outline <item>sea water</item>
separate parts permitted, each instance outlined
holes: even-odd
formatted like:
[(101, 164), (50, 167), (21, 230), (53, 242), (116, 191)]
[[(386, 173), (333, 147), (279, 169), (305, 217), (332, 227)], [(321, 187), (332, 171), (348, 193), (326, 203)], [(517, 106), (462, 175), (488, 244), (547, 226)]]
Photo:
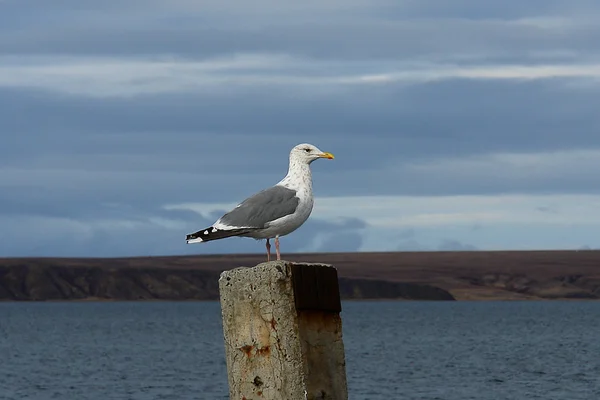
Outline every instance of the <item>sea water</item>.
[[(342, 316), (350, 400), (426, 399), (453, 400), (553, 400), (600, 400), (600, 302), (364, 302), (344, 302)], [(157, 400), (228, 399), (228, 393), (219, 303), (215, 302), (67, 302), (63, 303), (0, 303), (0, 400)]]

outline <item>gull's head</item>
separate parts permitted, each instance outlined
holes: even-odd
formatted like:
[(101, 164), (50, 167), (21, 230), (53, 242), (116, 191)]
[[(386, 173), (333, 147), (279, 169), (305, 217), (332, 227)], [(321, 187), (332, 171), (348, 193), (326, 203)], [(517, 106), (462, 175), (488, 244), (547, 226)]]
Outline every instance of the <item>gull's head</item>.
[(333, 154), (326, 152), (321, 151), (320, 149), (315, 146), (310, 144), (304, 143), (296, 146), (291, 150), (290, 155), (290, 159), (292, 160), (309, 164), (313, 161), (320, 158), (332, 159), (334, 158)]

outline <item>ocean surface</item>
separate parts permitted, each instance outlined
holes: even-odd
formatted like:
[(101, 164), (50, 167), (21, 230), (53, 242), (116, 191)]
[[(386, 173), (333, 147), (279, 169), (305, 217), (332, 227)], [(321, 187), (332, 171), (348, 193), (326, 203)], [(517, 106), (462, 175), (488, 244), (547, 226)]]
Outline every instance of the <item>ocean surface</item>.
[[(553, 400), (600, 400), (600, 302), (344, 302), (342, 315), (350, 400), (426, 399), (453, 400)], [(228, 399), (219, 303), (215, 302), (143, 302), (127, 303), (0, 303), (0, 400), (157, 400)]]

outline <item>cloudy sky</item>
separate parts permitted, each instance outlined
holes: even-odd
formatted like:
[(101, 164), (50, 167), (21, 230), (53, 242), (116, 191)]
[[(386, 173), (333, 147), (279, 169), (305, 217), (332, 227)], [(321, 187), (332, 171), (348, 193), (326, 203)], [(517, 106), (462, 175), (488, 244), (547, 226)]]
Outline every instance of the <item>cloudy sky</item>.
[(236, 202), (284, 177), (290, 147), (306, 141), (337, 155), (335, 161), (319, 160), (312, 165), (316, 203), (311, 219), (295, 233), (282, 239), (283, 252), (330, 251), (600, 248), (600, 5), (597, 1), (377, 0), (309, 0), (305, 1), (129, 0), (0, 0), (0, 256), (121, 256), (264, 251), (264, 243), (239, 238), (186, 246), (184, 234), (206, 227)]

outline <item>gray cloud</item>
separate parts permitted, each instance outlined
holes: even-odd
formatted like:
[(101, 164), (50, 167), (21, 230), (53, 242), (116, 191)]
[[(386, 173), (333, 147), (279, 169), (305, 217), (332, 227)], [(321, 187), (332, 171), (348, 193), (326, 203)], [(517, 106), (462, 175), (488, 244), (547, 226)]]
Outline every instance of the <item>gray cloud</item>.
[(414, 228), (411, 228), (400, 231), (396, 236), (400, 239), (405, 240), (412, 239), (416, 236), (416, 232)]
[[(27, 29), (16, 29), (8, 22), (0, 39), (0, 51), (7, 53), (113, 54), (130, 56), (134, 54), (174, 54), (192, 57), (202, 57), (239, 52), (282, 52), (321, 58), (365, 59), (370, 58), (388, 59), (399, 54), (405, 57), (418, 57), (456, 53), (515, 54), (525, 55), (529, 50), (552, 50), (587, 51), (598, 48), (600, 28), (591, 22), (585, 31), (566, 25), (553, 29), (542, 24), (524, 23), (534, 18), (571, 18), (584, 21), (600, 8), (591, 2), (573, 2), (568, 6), (563, 2), (532, 1), (525, 5), (494, 5), (488, 2), (463, 1), (450, 5), (441, 1), (405, 2), (374, 1), (370, 2), (353, 2), (349, 5), (331, 1), (300, 7), (263, 2), (265, 9), (256, 4), (251, 8), (242, 2), (228, 3), (227, 9), (216, 2), (197, 4), (189, 2), (174, 2), (167, 7), (157, 2), (141, 3), (137, 1), (109, 2), (90, 10), (69, 1), (59, 5), (46, 6), (38, 1), (32, 8), (9, 3), (4, 15), (20, 16)], [(56, 25), (57, 20), (70, 22)]]
[[(211, 225), (221, 213), (216, 211), (212, 220), (191, 212), (184, 211), (156, 209), (138, 209), (119, 206), (81, 213), (55, 213), (49, 212), (39, 213), (22, 210), (18, 213), (6, 212), (0, 213), (0, 219), (3, 229), (0, 233), (0, 253), (4, 256), (17, 256), (25, 254), (31, 256), (61, 256), (98, 257), (144, 255), (240, 253), (259, 253), (264, 251), (264, 242), (246, 238), (230, 238), (201, 244), (187, 245), (184, 239), (185, 234)], [(282, 252), (288, 253), (308, 250), (319, 251), (357, 251), (362, 242), (361, 235), (355, 230), (348, 230), (364, 223), (357, 220), (355, 224), (333, 223), (313, 218), (290, 236), (281, 238)], [(316, 236), (326, 237), (323, 242), (315, 241)]]
[(477, 250), (477, 247), (469, 244), (463, 243), (457, 240), (453, 239), (444, 239), (438, 247), (438, 250), (445, 251), (472, 251)]
[[(74, 140), (70, 146), (74, 151), (125, 150), (130, 153), (144, 154), (148, 151), (181, 151), (188, 157), (199, 151), (207, 153), (221, 142), (216, 134), (236, 134), (251, 147), (247, 152), (273, 148), (272, 140), (294, 143), (300, 138), (319, 139), (323, 142), (340, 144), (338, 138), (345, 136), (359, 141), (362, 150), (376, 151), (385, 158), (398, 157), (406, 158), (502, 151), (520, 151), (599, 146), (600, 140), (592, 128), (600, 121), (593, 105), (600, 100), (598, 91), (562, 91), (550, 82), (508, 83), (504, 82), (478, 82), (457, 80), (409, 87), (375, 87), (342, 94), (338, 97), (297, 99), (293, 94), (272, 93), (268, 96), (256, 91), (226, 95), (168, 95), (129, 99), (88, 99), (20, 93), (16, 90), (0, 90), (1, 116), (5, 130), (17, 133), (11, 140), (16, 148), (33, 138), (32, 148), (61, 147), (57, 134)], [(372, 164), (382, 158), (364, 157), (363, 162)], [(346, 144), (350, 154), (356, 151), (350, 142)], [(228, 150), (235, 151), (234, 142), (229, 142)], [(262, 135), (254, 140), (250, 135)]]
[[(527, 192), (595, 192), (594, 164), (584, 168), (572, 158), (543, 174), (534, 174), (525, 166), (488, 162), (469, 164), (440, 164), (440, 158), (488, 157), (484, 155), (502, 152), (537, 152), (600, 147), (600, 138), (594, 131), (600, 120), (593, 106), (600, 101), (596, 92), (566, 92), (553, 96), (550, 82), (508, 83), (454, 81), (412, 87), (408, 91), (376, 88), (368, 95), (331, 99), (311, 105), (291, 98), (263, 98), (264, 106), (252, 105), (251, 97), (239, 99), (230, 96), (207, 109), (193, 105), (209, 103), (208, 99), (189, 95), (140, 98), (133, 100), (57, 97), (44, 93), (14, 90), (0, 92), (0, 120), (6, 141), (0, 150), (0, 181), (5, 205), (24, 212), (29, 208), (75, 214), (79, 208), (98, 208), (105, 203), (126, 204), (135, 208), (185, 202), (234, 202), (279, 180), (285, 172), (289, 147), (306, 140), (336, 154), (336, 161), (313, 165), (317, 196), (380, 194), (445, 194)], [(236, 116), (226, 119), (224, 109)], [(452, 100), (460, 92), (460, 102)]]
[(331, 235), (319, 246), (314, 251), (321, 252), (353, 252), (358, 251), (363, 243), (363, 237), (361, 234), (354, 232), (344, 232), (340, 233), (336, 233)]
[(425, 246), (416, 240), (414, 239), (406, 239), (408, 240), (403, 240), (398, 244), (394, 250), (399, 251), (422, 251), (431, 250), (426, 246)]
[[(339, 0), (282, 6), (272, 0), (223, 6), (220, 2), (134, 0), (83, 5), (75, 0), (40, 1), (0, 1), (0, 198), (0, 218), (5, 229), (0, 254), (51, 254), (92, 255), (246, 251), (262, 251), (262, 245), (243, 239), (197, 247), (182, 245), (181, 235), (211, 221), (188, 212), (163, 210), (164, 205), (191, 202), (232, 203), (281, 179), (287, 166), (287, 151), (298, 142), (312, 142), (336, 155), (336, 161), (313, 165), (316, 196), (399, 194), (430, 195), (500, 193), (596, 193), (596, 149), (600, 149), (598, 75), (592, 71), (600, 58), (600, 26), (596, 20), (600, 6), (590, 1), (532, 1), (507, 5), (474, 0), (444, 1)], [(284, 242), (289, 251), (310, 247), (343, 251), (359, 249), (369, 228), (361, 218), (335, 222), (312, 220)], [(251, 62), (221, 66), (167, 66), (149, 72), (143, 68), (156, 60), (177, 62), (229, 62), (236, 53), (258, 57)], [(515, 66), (549, 66), (574, 69), (545, 75), (542, 69), (501, 78)], [(413, 231), (399, 232), (400, 248), (419, 247)], [(466, 249), (470, 246), (450, 238), (439, 249)], [(49, 232), (42, 240), (30, 241), (34, 233)]]

